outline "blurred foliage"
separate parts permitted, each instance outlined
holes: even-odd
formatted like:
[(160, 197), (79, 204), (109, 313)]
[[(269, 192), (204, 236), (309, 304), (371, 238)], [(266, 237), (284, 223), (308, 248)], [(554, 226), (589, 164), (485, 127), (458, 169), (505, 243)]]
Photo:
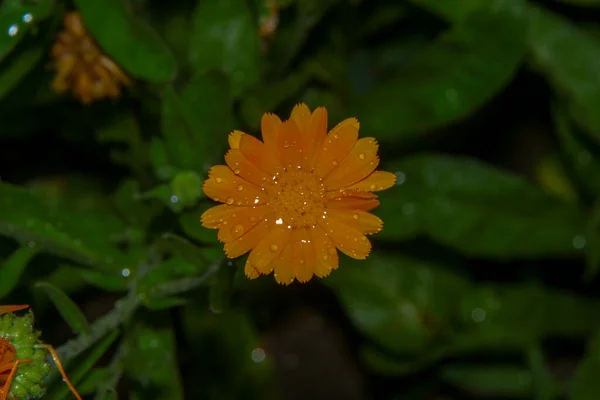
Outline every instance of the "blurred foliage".
[[(31, 304), (45, 342), (55, 345), (71, 379), (84, 396), (97, 399), (270, 398), (320, 398), (316, 382), (289, 383), (290, 369), (311, 370), (314, 365), (289, 362), (300, 354), (278, 354), (277, 338), (298, 303), (322, 314), (343, 333), (337, 341), (348, 346), (347, 365), (359, 365), (366, 391), (353, 398), (404, 399), (552, 399), (594, 400), (600, 397), (600, 280), (600, 1), (596, 0), (244, 0), (4, 0), (0, 2), (0, 236), (0, 294), (3, 304)], [(339, 269), (326, 279), (281, 288), (269, 277), (247, 281), (238, 260), (226, 260), (215, 233), (201, 227), (198, 216), (211, 205), (201, 190), (209, 167), (223, 160), (228, 134), (234, 128), (257, 134), (263, 112), (286, 116), (297, 102), (328, 107), (330, 126), (349, 116), (359, 118), (362, 134), (381, 141), (382, 168), (397, 173), (397, 186), (381, 194), (381, 206), (374, 211), (385, 223), (366, 262), (341, 258)], [(55, 94), (50, 85), (59, 68), (50, 50), (63, 25), (65, 13), (77, 10), (94, 42), (134, 80), (118, 99), (82, 104), (73, 96)], [(55, 372), (49, 379), (48, 399), (64, 399), (70, 395)], [(350, 380), (341, 374), (320, 385)], [(89, 90), (105, 90), (86, 80)], [(302, 348), (320, 348), (309, 340)]]

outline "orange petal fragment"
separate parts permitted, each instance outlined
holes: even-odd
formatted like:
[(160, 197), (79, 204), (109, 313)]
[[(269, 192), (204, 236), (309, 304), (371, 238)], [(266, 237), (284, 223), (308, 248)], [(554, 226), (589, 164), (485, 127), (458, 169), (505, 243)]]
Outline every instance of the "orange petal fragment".
[(233, 171), (228, 167), (223, 165), (212, 166), (209, 172), (209, 178), (204, 182), (203, 189), (204, 193), (212, 199), (230, 205), (234, 205), (253, 206), (262, 204), (266, 202), (266, 195), (261, 189), (249, 182), (235, 175)]
[(274, 276), (276, 281), (281, 284), (288, 285), (292, 283), (294, 279), (294, 272), (292, 264), (293, 262), (293, 247), (290, 242), (284, 248), (281, 253), (279, 258), (273, 263), (274, 271)]
[(240, 137), (239, 147), (244, 156), (252, 163), (270, 176), (275, 176), (280, 169), (281, 165), (271, 150), (270, 152), (263, 143), (251, 135), (245, 134)]
[(327, 214), (332, 217), (364, 234), (373, 234), (382, 230), (383, 226), (383, 222), (379, 217), (359, 209), (357, 210), (350, 210), (328, 209)]
[(353, 118), (344, 121), (339, 124), (333, 129), (329, 133), (326, 137), (319, 157), (316, 164), (315, 171), (321, 178), (325, 178), (332, 170), (338, 166), (347, 155), (351, 152), (357, 141), (358, 137), (358, 121)]
[(322, 228), (316, 225), (311, 231), (311, 239), (315, 253), (315, 273), (318, 277), (323, 278), (329, 275), (331, 271), (337, 269), (339, 263), (339, 259), (337, 251), (330, 239)]
[(310, 232), (306, 227), (292, 230), (291, 243), (293, 247), (293, 257), (292, 266), (295, 276), (298, 281), (303, 283), (307, 282), (312, 278), (315, 268), (315, 251), (312, 244)]
[(264, 220), (233, 242), (226, 243), (224, 246), (224, 251), (228, 258), (236, 258), (246, 253), (258, 245), (260, 241), (269, 231), (268, 223)]
[(388, 189), (394, 185), (397, 178), (396, 174), (390, 172), (384, 171), (375, 171), (364, 179), (348, 187), (347, 189), (369, 191), (373, 192), (380, 191)]
[(327, 135), (327, 125), (328, 121), (327, 110), (323, 107), (319, 107), (313, 111), (310, 122), (307, 134), (307, 150), (306, 155), (308, 159), (307, 166), (311, 169), (314, 167), (323, 147), (323, 144)]
[(225, 160), (227, 164), (233, 172), (248, 181), (258, 186), (262, 186), (265, 182), (270, 181), (271, 177), (248, 160), (239, 149), (230, 149), (225, 156)]
[(265, 113), (261, 120), (261, 133), (263, 141), (265, 145), (269, 150), (274, 151), (276, 150), (276, 138), (278, 134), (282, 121), (277, 115), (269, 113)]
[(205, 227), (211, 229), (216, 229), (222, 226), (223, 222), (228, 221), (231, 216), (239, 211), (242, 207), (226, 205), (227, 204), (221, 204), (210, 208), (204, 212), (201, 216), (201, 224)]
[(291, 230), (280, 226), (276, 226), (264, 237), (261, 240), (257, 246), (253, 248), (247, 260), (245, 267), (246, 276), (254, 275), (267, 274), (271, 272), (274, 267), (273, 262), (280, 257), (282, 251), (288, 244), (291, 232)]
[(235, 213), (229, 216), (229, 218), (224, 221), (219, 230), (217, 239), (224, 243), (232, 242), (240, 237), (244, 234), (249, 231), (261, 221), (264, 220), (271, 210), (266, 206), (259, 206), (257, 207), (236, 207), (237, 209)]
[(303, 165), (304, 155), (305, 150), (304, 149), (305, 145), (303, 136), (302, 136), (296, 123), (293, 119), (291, 119), (282, 123), (279, 134), (277, 137), (277, 150), (281, 164), (284, 168), (291, 169), (296, 169)]
[(1, 315), (18, 311), (29, 308), (29, 305), (3, 305), (1, 306), (0, 307), (0, 315)]
[(242, 132), (237, 130), (235, 130), (229, 134), (228, 138), (228, 142), (232, 150), (233, 149), (239, 149), (240, 140), (243, 135), (245, 135), (246, 134)]
[(377, 141), (373, 138), (366, 137), (358, 140), (350, 153), (324, 180), (325, 185), (328, 190), (347, 187), (360, 181), (372, 173), (379, 164), (379, 159), (377, 155), (378, 147)]
[(359, 259), (366, 259), (371, 250), (371, 244), (367, 237), (354, 228), (347, 225), (335, 218), (328, 215), (319, 221), (319, 225), (323, 228), (328, 236), (336, 247), (345, 254), (352, 258)]
[(369, 211), (377, 208), (380, 204), (379, 200), (375, 199), (369, 199), (358, 197), (344, 197), (333, 199), (327, 202), (327, 208), (346, 210), (358, 210)]

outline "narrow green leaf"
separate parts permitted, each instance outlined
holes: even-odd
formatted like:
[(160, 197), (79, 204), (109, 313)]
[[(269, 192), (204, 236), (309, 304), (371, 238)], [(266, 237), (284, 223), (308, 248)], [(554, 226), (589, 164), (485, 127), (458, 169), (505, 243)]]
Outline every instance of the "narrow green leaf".
[[(106, 336), (84, 356), (81, 360), (77, 360), (76, 368), (72, 368), (68, 368), (69, 377), (75, 388), (80, 381), (81, 382), (98, 361), (109, 349), (120, 335), (120, 331), (117, 328), (108, 332)], [(46, 395), (43, 399), (54, 400), (62, 400), (68, 398), (71, 394), (69, 389), (61, 379), (56, 389)], [(71, 369), (74, 371), (70, 372)]]
[(0, 61), (3, 60), (10, 51), (25, 35), (30, 30), (32, 26), (45, 19), (50, 15), (54, 6), (54, 0), (41, 0), (33, 2), (29, 2), (21, 0), (5, 1), (0, 4), (0, 32), (4, 32), (0, 37)]
[(597, 72), (600, 68), (600, 43), (583, 29), (579, 28), (565, 18), (540, 7), (530, 6), (530, 27), (529, 44), (534, 64), (547, 78), (551, 86), (559, 93), (563, 95), (569, 100), (568, 109), (571, 114), (576, 120), (596, 142), (600, 142), (600, 115), (597, 111), (600, 100), (600, 76)]
[(186, 211), (180, 215), (179, 220), (182, 228), (186, 235), (201, 243), (214, 244), (218, 244), (220, 243), (217, 238), (217, 234), (215, 230), (206, 228), (201, 225), (200, 218), (203, 212), (215, 205), (204, 201), (198, 207), (198, 208), (192, 211)]
[(76, 303), (71, 300), (61, 289), (47, 282), (38, 282), (35, 287), (44, 290), (63, 318), (70, 326), (74, 333), (78, 334), (89, 335), (90, 333), (90, 325), (85, 316), (79, 308)]
[(60, 268), (68, 270), (71, 275), (74, 274), (80, 276), (89, 284), (109, 292), (122, 291), (126, 291), (129, 286), (129, 277), (124, 276), (122, 271), (102, 271), (91, 269), (80, 268), (63, 264)]
[(231, 80), (233, 94), (237, 96), (244, 90), (258, 81), (260, 73), (260, 60), (258, 28), (253, 18), (247, 3), (234, 0), (223, 0), (221, 1), (205, 1), (199, 2), (193, 16), (189, 56), (192, 64), (196, 71), (203, 72), (213, 69), (226, 73)]
[(209, 308), (213, 313), (220, 314), (228, 310), (233, 292), (233, 286), (236, 269), (236, 265), (230, 261), (222, 263), (216, 274), (212, 279), (209, 291)]
[(167, 151), (164, 143), (160, 138), (153, 137), (150, 142), (150, 146), (149, 150), (150, 154), (150, 158), (153, 166), (155, 175), (162, 181), (167, 181), (171, 179), (175, 176), (176, 172), (176, 168), (171, 165), (168, 158)]
[(469, 393), (486, 397), (498, 396), (531, 398), (533, 396), (531, 371), (527, 368), (511, 365), (480, 365), (458, 364), (450, 364), (441, 369), (441, 377), (444, 381), (453, 385)]
[(22, 50), (14, 52), (7, 60), (2, 63), (0, 71), (0, 100), (11, 92), (32, 69), (39, 63), (43, 56), (45, 49), (39, 45), (31, 44)]
[(133, 77), (159, 83), (169, 82), (174, 78), (177, 72), (177, 63), (172, 53), (160, 37), (151, 27), (141, 20), (130, 14), (124, 1), (120, 0), (75, 0), (74, 2), (81, 13), (87, 28), (106, 52)]
[(11, 254), (9, 258), (2, 262), (0, 269), (0, 299), (8, 295), (16, 286), (25, 269), (33, 257), (37, 256), (39, 249), (35, 247), (26, 246), (22, 246)]
[(376, 236), (383, 239), (400, 240), (425, 236), (452, 247), (467, 255), (504, 259), (573, 254), (581, 251), (585, 242), (585, 217), (575, 205), (565, 203), (519, 177), (484, 164), (473, 159), (438, 155), (420, 155), (409, 158), (390, 167), (398, 175), (397, 186), (380, 194), (381, 206), (373, 212), (380, 216), (385, 224), (383, 231)]
[(175, 254), (182, 258), (188, 262), (197, 266), (199, 271), (206, 267), (207, 267), (208, 261), (201, 248), (195, 245), (185, 238), (172, 233), (165, 233), (162, 237), (163, 239)]
[(486, 6), (469, 15), (464, 21), (455, 25), (406, 67), (399, 70), (396, 77), (380, 84), (370, 92), (357, 94), (352, 103), (350, 115), (356, 115), (361, 123), (361, 128), (382, 141), (402, 140), (441, 127), (465, 118), (485, 104), (510, 81), (520, 65), (524, 54), (527, 24), (525, 4), (521, 1), (490, 0), (485, 2)]
[(537, 344), (530, 347), (527, 352), (528, 363), (531, 371), (534, 391), (534, 395), (532, 397), (536, 400), (552, 400), (556, 398), (560, 387), (556, 384), (552, 375), (548, 369), (542, 349), (539, 344)]

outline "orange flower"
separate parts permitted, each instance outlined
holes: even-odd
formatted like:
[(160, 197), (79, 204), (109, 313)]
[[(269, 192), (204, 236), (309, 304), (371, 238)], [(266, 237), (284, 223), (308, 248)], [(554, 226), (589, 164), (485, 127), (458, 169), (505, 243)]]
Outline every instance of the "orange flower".
[(367, 212), (380, 205), (374, 192), (386, 189), (394, 185), (396, 177), (393, 173), (375, 170), (379, 163), (377, 141), (373, 138), (358, 139), (359, 122), (354, 118), (344, 120), (327, 133), (327, 110), (320, 106), (312, 114), (306, 105), (299, 104), (293, 109), (290, 119), (283, 122), (274, 114), (265, 114), (262, 119), (262, 142), (252, 136), (239, 131), (232, 132), (229, 137), (230, 149), (224, 158), (228, 166), (220, 165), (212, 167), (203, 187), (206, 196), (223, 203), (208, 210), (201, 217), (202, 226), (218, 230), (218, 236), (228, 257), (235, 258), (250, 251), (245, 267), (246, 276), (252, 279), (273, 272), (277, 282), (288, 285), (295, 279), (306, 283), (314, 275), (325, 277), (338, 266), (338, 250), (354, 259), (365, 259), (371, 251), (370, 240), (365, 236), (382, 230), (382, 220)]
[(120, 97), (120, 85), (128, 85), (132, 82), (115, 63), (105, 55), (92, 38), (86, 32), (79, 12), (68, 12), (64, 20), (64, 30), (59, 35), (51, 50), (52, 55), (57, 73), (52, 83), (52, 87), (56, 92), (61, 93), (71, 90), (78, 99), (86, 104), (109, 97), (114, 98)]

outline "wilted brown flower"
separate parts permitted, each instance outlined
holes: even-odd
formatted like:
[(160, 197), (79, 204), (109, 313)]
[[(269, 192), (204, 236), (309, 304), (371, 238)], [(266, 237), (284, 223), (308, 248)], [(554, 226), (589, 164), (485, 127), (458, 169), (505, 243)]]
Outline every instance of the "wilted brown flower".
[(121, 85), (128, 85), (132, 82), (125, 74), (123, 70), (103, 52), (94, 40), (85, 30), (80, 14), (76, 12), (68, 12), (64, 20), (64, 30), (59, 33), (51, 51), (57, 73), (52, 83), (53, 89), (59, 93), (64, 93), (70, 90), (82, 102), (86, 104), (109, 97), (114, 98), (120, 97)]

